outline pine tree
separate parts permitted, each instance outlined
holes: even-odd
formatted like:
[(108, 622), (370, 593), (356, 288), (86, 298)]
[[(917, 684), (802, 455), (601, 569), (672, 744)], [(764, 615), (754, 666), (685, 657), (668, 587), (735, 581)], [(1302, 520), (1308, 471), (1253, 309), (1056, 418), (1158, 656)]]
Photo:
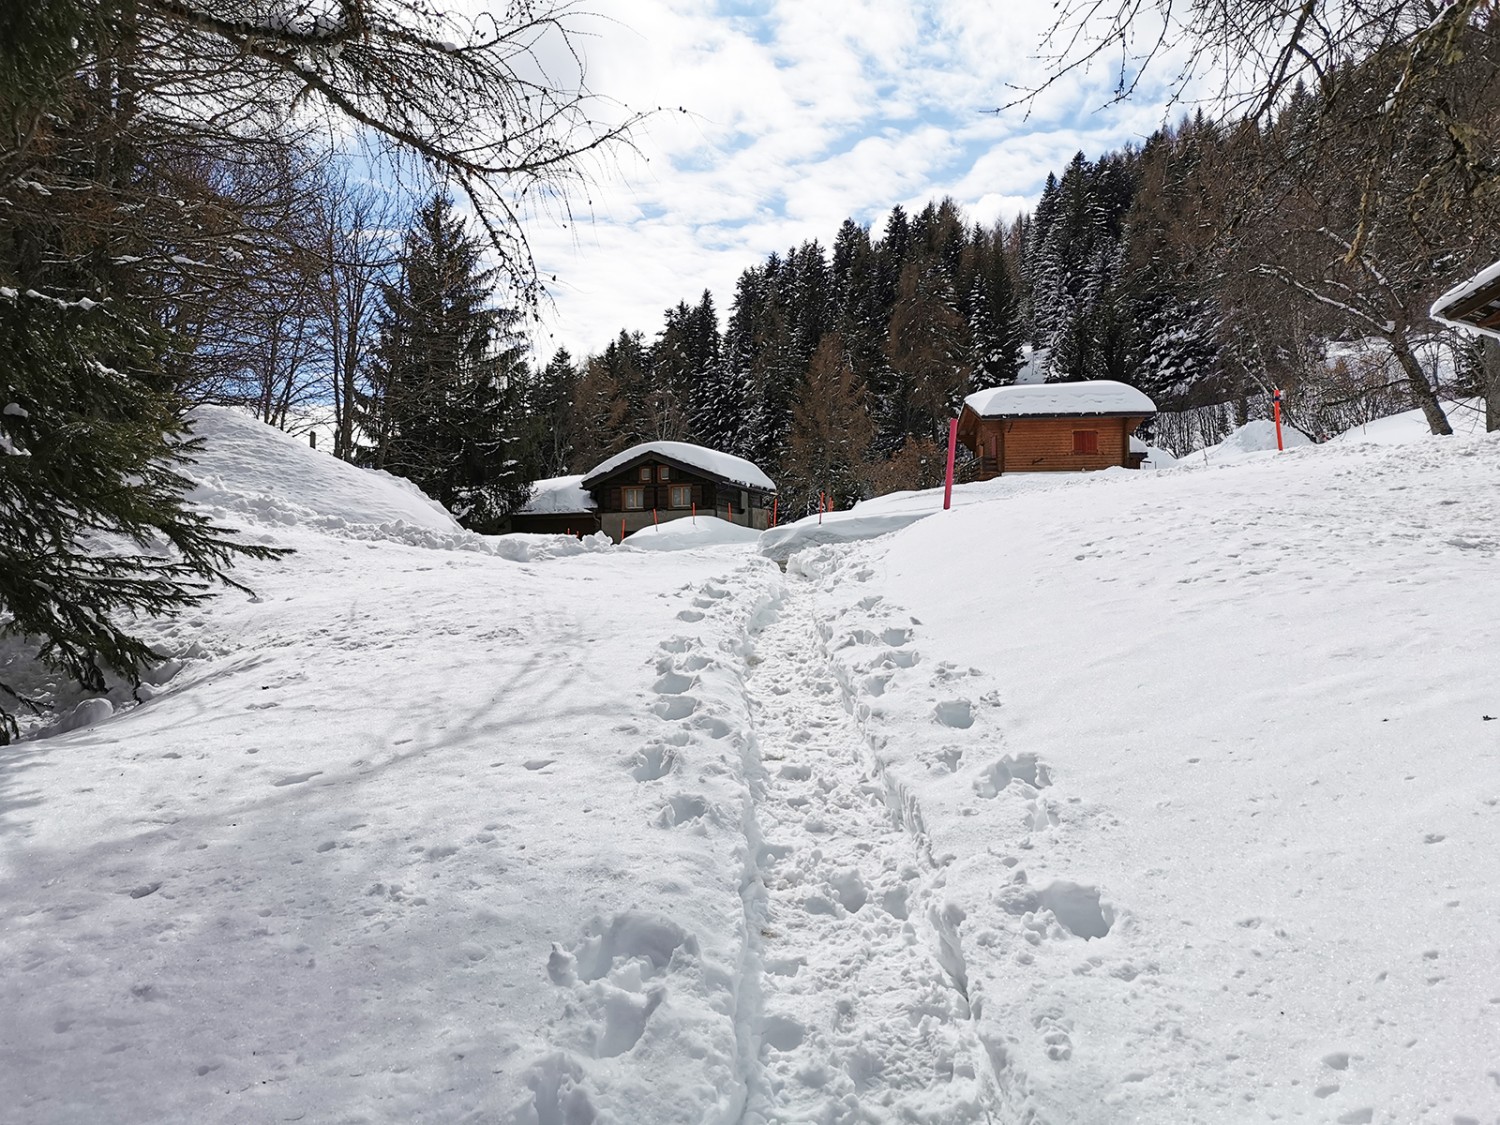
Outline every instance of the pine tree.
[(524, 378), (524, 347), (516, 328), (520, 313), (488, 307), (494, 272), (481, 267), (481, 242), (467, 232), (447, 193), (439, 192), (419, 210), (414, 227), (406, 235), (400, 280), (384, 288), (375, 363), (370, 372), (371, 393), (362, 400), (361, 428), (374, 440), (366, 458), (377, 467), (407, 478), (450, 510), (466, 526), (481, 531), (495, 530), (509, 513), (524, 503), (529, 493), (518, 401)]
[(579, 375), (567, 350), (560, 346), (546, 365), (531, 377), (522, 407), (522, 411), (534, 434), (535, 463), (533, 469), (536, 479), (565, 475), (572, 458), (574, 435), (573, 431), (574, 403), (579, 381)]
[[(0, 635), (30, 640), (40, 660), (91, 691), (104, 691), (108, 671), (134, 684), (157, 656), (134, 632), (139, 617), (178, 612), (205, 599), (214, 581), (240, 587), (227, 573), (236, 555), (267, 559), (282, 552), (242, 544), (185, 503), (190, 483), (180, 472), (197, 448), (176, 377), (185, 356), (157, 322), (128, 252), (163, 234), (141, 225), (132, 192), (137, 172), (117, 151), (118, 126), (102, 93), (77, 79), (88, 48), (80, 10), (69, 3), (10, 5), (0, 20), (0, 130), (19, 144), (0, 164)], [(17, 690), (0, 682), (0, 745), (17, 735), (16, 707), (30, 704)]]

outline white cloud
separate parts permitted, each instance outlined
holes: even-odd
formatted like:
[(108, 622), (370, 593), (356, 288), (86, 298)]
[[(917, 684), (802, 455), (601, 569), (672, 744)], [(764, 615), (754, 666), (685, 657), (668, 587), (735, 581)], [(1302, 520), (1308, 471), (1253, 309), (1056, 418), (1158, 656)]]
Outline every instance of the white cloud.
[(1007, 219), (1033, 203), (1048, 171), (1059, 171), (1078, 149), (1091, 156), (1148, 135), (1162, 120), (1162, 93), (1106, 109), (1116, 76), (1107, 69), (1069, 76), (1020, 110), (991, 113), (1045, 75), (1039, 39), (1055, 15), (1049, 0), (846, 0), (840, 3), (775, 0), (755, 15), (716, 15), (690, 0), (598, 0), (585, 45), (592, 89), (633, 109), (670, 106), (639, 129), (635, 153), (623, 153), (589, 190), (592, 218), (565, 231), (541, 218), (529, 231), (543, 273), (556, 274), (555, 307), (536, 346), (544, 354), (561, 342), (577, 354), (600, 350), (622, 327), (655, 334), (664, 308), (710, 289), (724, 314), (741, 270), (807, 239), (830, 240), (844, 216), (879, 225), (890, 206), (950, 194), (979, 222)]

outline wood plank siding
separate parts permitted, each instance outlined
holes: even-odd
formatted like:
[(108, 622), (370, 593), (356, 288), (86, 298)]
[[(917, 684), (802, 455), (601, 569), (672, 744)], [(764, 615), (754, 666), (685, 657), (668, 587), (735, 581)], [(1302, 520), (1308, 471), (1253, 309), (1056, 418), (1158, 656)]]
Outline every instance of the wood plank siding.
[[(715, 479), (688, 466), (655, 458), (629, 464), (592, 484), (590, 490), (597, 504), (600, 529), (618, 542), (622, 530), (628, 534), (657, 523), (692, 516), (695, 506), (697, 514), (714, 517), (759, 530), (769, 527), (773, 494), (744, 488), (735, 484)], [(679, 507), (671, 506), (673, 487), (690, 489), (689, 502)], [(643, 503), (638, 507), (626, 507), (626, 490), (641, 489)], [(660, 479), (664, 468), (667, 479)]]
[(988, 479), (1006, 472), (1095, 471), (1115, 466), (1138, 467), (1130, 452), (1130, 436), (1142, 421), (1141, 417), (1103, 416), (980, 418), (966, 411), (960, 426), (960, 439), (979, 460), (979, 479)]

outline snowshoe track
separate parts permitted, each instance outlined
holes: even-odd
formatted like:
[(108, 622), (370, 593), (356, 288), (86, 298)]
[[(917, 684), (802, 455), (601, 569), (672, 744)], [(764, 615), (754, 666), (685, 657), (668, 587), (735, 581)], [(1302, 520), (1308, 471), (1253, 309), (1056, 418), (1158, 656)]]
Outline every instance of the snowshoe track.
[(790, 579), (778, 616), (757, 635), (746, 690), (755, 731), (749, 767), (753, 797), (751, 836), (760, 887), (745, 897), (752, 941), (758, 940), (762, 973), (749, 1039), (756, 1058), (744, 1121), (756, 1124), (791, 1120), (842, 1123), (885, 1121), (952, 1123), (993, 1120), (994, 1088), (987, 1057), (970, 1018), (960, 958), (954, 958), (939, 912), (930, 908), (923, 843), (909, 828), (920, 821), (878, 777), (866, 742), (847, 705), (817, 629), (810, 584)]

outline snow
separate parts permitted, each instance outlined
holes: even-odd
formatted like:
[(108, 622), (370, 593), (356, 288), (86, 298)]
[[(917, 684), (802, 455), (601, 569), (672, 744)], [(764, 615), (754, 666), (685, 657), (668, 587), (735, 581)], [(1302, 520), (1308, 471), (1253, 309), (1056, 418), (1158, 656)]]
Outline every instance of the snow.
[(580, 486), (585, 476), (579, 474), (545, 479), (534, 482), (532, 494), (528, 502), (520, 511), (524, 514), (568, 514), (594, 511), (596, 506), (591, 494)]
[(979, 391), (966, 397), (964, 405), (982, 417), (1004, 417), (1105, 414), (1145, 415), (1155, 414), (1155, 403), (1140, 390), (1114, 380), (1092, 380), (1079, 382), (1019, 384)]
[(701, 516), (673, 519), (631, 534), (625, 540), (625, 546), (652, 551), (672, 551), (721, 546), (749, 547), (758, 543), (762, 532), (712, 516)]
[(310, 448), (307, 444), (232, 408), (201, 406), (192, 415), (194, 433), (212, 445), (212, 456), (193, 477), (199, 482), (193, 498), (200, 506), (255, 519), (293, 524), (316, 520), (378, 525), (398, 521), (421, 530), (447, 532), (460, 530), (452, 516), (408, 481), (380, 471), (360, 468)]
[[(1222, 442), (1199, 451), (1182, 460), (1189, 461), (1224, 462), (1277, 451), (1276, 425), (1271, 419), (1252, 420), (1230, 432)], [(1311, 438), (1286, 422), (1282, 423), (1282, 443), (1285, 450), (1313, 444)]]
[(0, 760), (0, 1099), (15, 1121), (497, 1121), (510, 1125), (833, 1122), (928, 1124), (1303, 1121), (1439, 1125), (1495, 1119), (1500, 1032), (1492, 861), (1500, 845), (1500, 706), (1494, 681), (1500, 437), (1337, 442), (1138, 472), (1016, 475), (958, 489), (947, 513), (938, 490), (902, 494), (823, 516), (823, 528), (902, 526), (862, 541), (803, 541), (784, 566), (743, 547), (641, 552), (650, 538), (716, 540), (726, 529), (678, 520), (615, 550), (600, 538), (470, 536), (388, 477), (351, 468), (231, 412), (205, 412), (200, 499), (257, 540), (297, 552), (239, 568), (256, 597), (227, 592), (183, 619), (147, 626), (166, 662), (142, 691), (71, 701)]
[(1484, 331), (1491, 335), (1497, 335), (1496, 331), (1478, 329), (1473, 325), (1460, 321), (1454, 321), (1440, 314), (1440, 310), (1453, 306), (1474, 295), (1500, 278), (1500, 261), (1497, 261), (1467, 280), (1455, 286), (1434, 301), (1428, 314), (1439, 322), (1464, 329), (1469, 332)]
[(756, 466), (747, 460), (690, 443), (671, 441), (655, 441), (636, 445), (608, 459), (594, 468), (585, 479), (601, 477), (643, 455), (652, 454), (703, 470), (733, 483), (770, 492), (775, 490), (775, 484)]
[[(1404, 444), (1440, 440), (1432, 434), (1423, 412), (1419, 408), (1375, 420), (1363, 426), (1354, 428), (1332, 439), (1336, 443)], [(1443, 403), (1445, 413), (1456, 436), (1477, 436), (1485, 433), (1485, 404), (1482, 398), (1451, 401)]]

